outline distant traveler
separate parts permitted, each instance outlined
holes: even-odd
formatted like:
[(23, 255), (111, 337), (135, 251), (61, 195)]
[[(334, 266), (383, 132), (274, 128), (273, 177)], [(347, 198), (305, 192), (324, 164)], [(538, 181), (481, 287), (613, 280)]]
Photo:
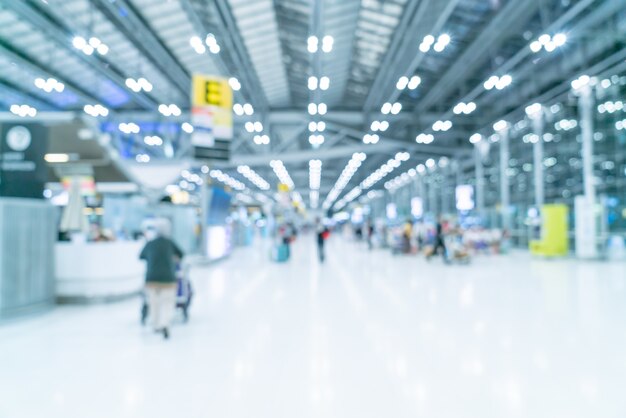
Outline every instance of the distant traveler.
[(443, 227), (442, 220), (440, 217), (437, 221), (436, 226), (435, 241), (434, 248), (432, 254), (428, 258), (429, 260), (432, 255), (437, 254), (440, 249), (441, 249), (444, 262), (447, 264), (449, 261), (447, 255), (447, 249), (445, 243), (445, 237), (443, 231)]
[(146, 284), (146, 292), (148, 300), (149, 310), (155, 332), (162, 333), (165, 339), (169, 339), (169, 327), (175, 310), (177, 286), (176, 277), (176, 262), (183, 259), (183, 253), (175, 243), (167, 237), (167, 225), (163, 224), (156, 228), (156, 237), (147, 243), (140, 254), (140, 259), (147, 261)]
[(372, 222), (368, 221), (366, 225), (366, 229), (367, 239), (368, 249), (371, 250), (373, 249), (373, 243), (374, 227)]
[(318, 219), (316, 221), (316, 231), (317, 237), (318, 253), (320, 262), (323, 263), (325, 260), (325, 253), (324, 248), (325, 244), (325, 240), (329, 237), (330, 233), (327, 227)]

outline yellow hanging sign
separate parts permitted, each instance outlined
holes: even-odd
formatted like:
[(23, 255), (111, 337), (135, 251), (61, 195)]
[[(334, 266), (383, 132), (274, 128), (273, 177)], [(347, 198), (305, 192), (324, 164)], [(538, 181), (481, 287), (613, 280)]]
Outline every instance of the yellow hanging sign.
[(198, 74), (194, 74), (192, 81), (192, 92), (191, 96), (192, 106), (192, 123), (194, 126), (194, 132), (192, 136), (192, 143), (197, 146), (210, 147), (214, 145), (214, 139), (232, 139), (233, 135), (233, 118), (232, 114), (233, 98), (233, 93), (228, 81), (228, 79), (219, 77)]

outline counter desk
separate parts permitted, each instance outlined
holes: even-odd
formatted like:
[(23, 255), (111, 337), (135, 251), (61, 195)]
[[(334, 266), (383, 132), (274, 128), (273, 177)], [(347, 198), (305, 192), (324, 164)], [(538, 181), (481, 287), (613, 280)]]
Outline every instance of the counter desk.
[(145, 263), (138, 258), (144, 243), (143, 241), (116, 241), (114, 242), (58, 242), (55, 247), (56, 265), (56, 297), (61, 302), (87, 302), (112, 301), (137, 294), (143, 289), (145, 270)]

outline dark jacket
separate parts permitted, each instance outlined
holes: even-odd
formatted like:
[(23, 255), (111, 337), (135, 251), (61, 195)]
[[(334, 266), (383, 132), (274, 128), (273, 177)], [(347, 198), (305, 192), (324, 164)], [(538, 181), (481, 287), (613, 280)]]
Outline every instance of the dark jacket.
[(146, 283), (176, 283), (176, 267), (175, 256), (182, 260), (183, 253), (172, 240), (165, 237), (159, 237), (147, 243), (140, 254), (140, 259), (147, 261)]

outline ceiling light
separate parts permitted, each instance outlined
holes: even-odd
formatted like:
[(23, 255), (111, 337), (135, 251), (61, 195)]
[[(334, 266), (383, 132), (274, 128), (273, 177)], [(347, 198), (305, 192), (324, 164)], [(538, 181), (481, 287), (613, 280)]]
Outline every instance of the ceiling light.
[(409, 82), (409, 78), (405, 76), (401, 76), (396, 85), (397, 89), (400, 90), (404, 90), (407, 86)]
[(247, 103), (243, 105), (243, 109), (245, 114), (249, 116), (253, 115), (254, 114), (254, 110), (251, 104)]
[(181, 126), (182, 130), (187, 133), (189, 134), (193, 133), (194, 129), (194, 128), (190, 123), (186, 122), (184, 122)]
[(78, 36), (75, 36), (73, 39), (72, 43), (75, 48), (81, 50), (87, 45), (87, 41), (82, 37)]
[(317, 105), (314, 103), (310, 103), (308, 106), (308, 113), (311, 115), (316, 115), (317, 113)]
[(564, 45), (567, 41), (567, 35), (563, 33), (556, 33), (552, 39), (552, 40), (556, 47), (560, 47)]
[(538, 41), (534, 41), (530, 44), (530, 48), (532, 52), (537, 53), (542, 49), (543, 45)]
[(23, 105), (17, 105), (13, 104), (15, 105), (11, 105), (10, 109), (11, 113), (21, 117), (35, 117), (37, 113), (37, 111), (35, 108), (25, 104)]
[(391, 112), (394, 115), (396, 115), (400, 113), (402, 109), (402, 104), (398, 102), (397, 102), (392, 105)]
[(235, 91), (239, 91), (241, 89), (241, 85), (237, 78), (233, 77), (229, 78), (229, 84), (231, 88)]
[(392, 108), (393, 106), (391, 103), (387, 102), (386, 104), (385, 102), (381, 108), (381, 113), (386, 114), (384, 115), (391, 113)]
[(310, 36), (308, 39), (308, 50), (310, 53), (314, 53), (317, 52), (318, 48), (319, 39), (315, 36)]
[(251, 133), (255, 131), (255, 127), (253, 122), (251, 122), (249, 121), (245, 123), (245, 128), (247, 132)]
[(235, 105), (234, 103), (233, 109), (234, 113), (238, 116), (243, 116), (244, 114), (244, 109), (242, 105), (238, 103), (236, 103)]
[(254, 130), (259, 133), (263, 131), (263, 126), (261, 122), (258, 121), (254, 123)]
[(318, 86), (318, 81), (317, 77), (313, 76), (310, 76), (308, 79), (308, 86), (309, 90), (316, 90)]
[(418, 76), (412, 76), (408, 84), (408, 88), (411, 90), (415, 90), (421, 83), (421, 78)]
[(327, 112), (327, 105), (324, 103), (320, 103), (317, 108), (320, 115), (325, 115)]
[(323, 39), (322, 44), (322, 48), (323, 52), (328, 53), (332, 51), (333, 46), (334, 42), (334, 38), (330, 35), (326, 35)]
[(503, 131), (504, 130), (508, 127), (508, 122), (504, 120), (499, 120), (501, 121), (496, 122), (493, 126), (494, 131), (499, 132)]
[(329, 77), (325, 76), (320, 79), (320, 83), (319, 83), (321, 91), (322, 90), (328, 90), (330, 86), (330, 81)]
[(389, 127), (389, 122), (387, 121), (382, 121), (380, 124), (380, 131), (386, 131)]
[(469, 143), (475, 144), (479, 143), (482, 139), (482, 135), (478, 133), (476, 133), (472, 135), (469, 140), (471, 142)]

